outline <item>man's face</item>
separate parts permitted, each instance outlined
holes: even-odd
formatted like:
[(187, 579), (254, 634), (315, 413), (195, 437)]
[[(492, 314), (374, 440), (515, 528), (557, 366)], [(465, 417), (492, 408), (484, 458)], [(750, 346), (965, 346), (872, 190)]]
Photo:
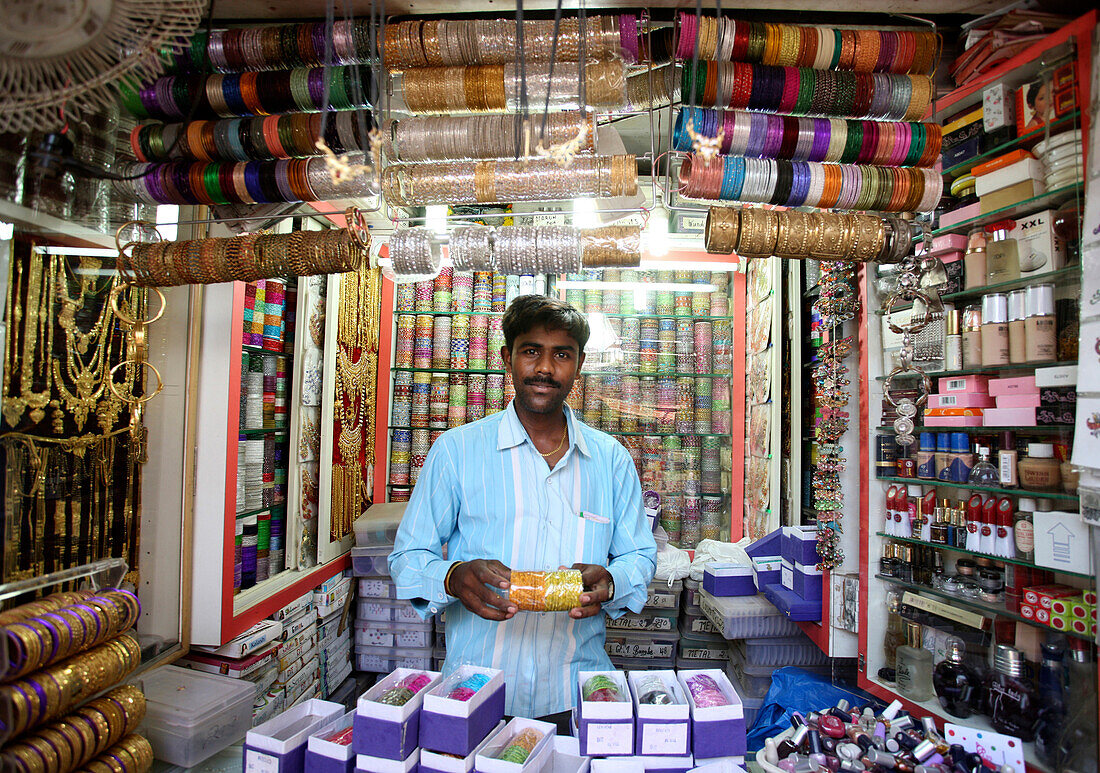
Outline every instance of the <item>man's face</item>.
[(549, 330), (543, 327), (537, 327), (515, 338), (511, 352), (503, 346), (502, 356), (513, 380), (516, 400), (521, 407), (532, 413), (546, 414), (560, 411), (584, 362), (584, 354), (580, 352), (577, 341), (567, 332), (561, 329)]

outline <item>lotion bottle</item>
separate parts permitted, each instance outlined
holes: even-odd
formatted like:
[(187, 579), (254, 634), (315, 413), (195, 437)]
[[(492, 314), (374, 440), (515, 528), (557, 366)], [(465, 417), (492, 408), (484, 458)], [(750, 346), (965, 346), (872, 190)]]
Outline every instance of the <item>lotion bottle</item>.
[(1006, 294), (995, 293), (983, 296), (982, 301), (981, 345), (981, 363), (983, 367), (1009, 365), (1008, 303)]
[(1048, 362), (1055, 361), (1057, 354), (1057, 344), (1054, 288), (1053, 284), (1042, 284), (1026, 288), (1025, 353), (1028, 362)]
[(1026, 336), (1025, 332), (1026, 302), (1027, 291), (1022, 289), (1008, 293), (1008, 326), (1009, 348), (1009, 361), (1013, 364), (1028, 362), (1025, 343)]

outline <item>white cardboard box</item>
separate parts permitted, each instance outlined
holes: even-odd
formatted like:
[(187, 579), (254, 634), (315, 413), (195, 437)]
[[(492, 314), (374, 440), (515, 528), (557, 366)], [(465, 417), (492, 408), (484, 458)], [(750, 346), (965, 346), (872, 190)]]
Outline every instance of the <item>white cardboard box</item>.
[(404, 760), (395, 760), (362, 755), (356, 755), (356, 773), (408, 773), (419, 766), (420, 750), (416, 749)]
[(498, 724), (468, 756), (460, 759), (448, 754), (442, 754), (424, 749), (420, 753), (420, 769), (438, 770), (444, 773), (468, 773), (474, 769), (476, 755), (480, 752), (505, 725), (505, 721), (501, 720)]
[(1088, 528), (1078, 512), (1052, 511), (1037, 511), (1033, 514), (1036, 565), (1047, 567), (1056, 571), (1061, 570), (1091, 574), (1093, 565)]
[[(628, 680), (636, 715), (635, 728), (635, 752), (641, 755), (685, 756), (690, 753), (689, 736), (690, 710), (682, 685), (678, 682), (675, 670), (654, 670), (628, 673)], [(671, 704), (660, 705), (640, 703), (639, 686), (643, 680), (658, 677), (675, 702)]]
[(1064, 242), (1054, 234), (1052, 226), (1055, 210), (1048, 209), (1016, 220), (1016, 225), (1010, 234), (1010, 238), (1016, 239), (1021, 277), (1036, 276), (1060, 269), (1065, 265), (1066, 247)]
[(586, 681), (594, 676), (605, 675), (615, 682), (624, 698), (628, 698), (630, 694), (625, 675), (622, 671), (582, 671), (578, 673), (576, 710), (581, 752), (587, 756), (632, 756), (634, 735), (633, 704), (629, 699), (620, 702), (582, 701), (582, 689)]
[[(552, 750), (553, 739), (556, 733), (556, 728), (554, 724), (516, 716), (501, 729), (491, 735), (487, 742), (475, 756), (475, 769), (480, 773), (527, 773), (541, 771)], [(527, 759), (522, 765), (497, 759), (518, 733), (527, 728), (532, 728), (544, 734), (533, 749)]]

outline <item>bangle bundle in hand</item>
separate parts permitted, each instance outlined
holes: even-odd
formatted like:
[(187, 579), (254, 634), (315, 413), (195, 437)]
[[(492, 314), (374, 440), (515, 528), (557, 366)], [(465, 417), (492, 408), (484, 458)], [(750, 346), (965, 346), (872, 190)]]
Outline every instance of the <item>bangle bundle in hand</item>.
[(690, 155), (682, 162), (679, 173), (681, 195), (695, 199), (751, 202), (793, 207), (804, 206), (828, 209), (892, 212), (931, 211), (941, 199), (944, 181), (939, 173), (925, 168), (868, 166), (725, 156), (714, 157), (708, 164), (700, 155)]
[(382, 171), (382, 191), (388, 202), (398, 206), (419, 206), (437, 204), (480, 204), (538, 200), (561, 200), (585, 197), (607, 197), (634, 196), (637, 191), (637, 165), (633, 155), (607, 156), (575, 156), (565, 170), (553, 159), (527, 159), (516, 161), (473, 161), (426, 164), (392, 164)]
[(928, 111), (933, 92), (932, 79), (926, 75), (900, 75), (824, 70), (749, 64), (738, 62), (699, 62), (694, 68), (688, 63), (683, 69), (682, 98), (696, 105), (798, 115), (809, 115), (901, 121), (917, 121)]
[(585, 105), (580, 104), (580, 66), (576, 63), (558, 62), (554, 65), (552, 78), (549, 64), (527, 63), (523, 72), (514, 64), (457, 66), (451, 67), (422, 67), (405, 71), (402, 76), (405, 103), (409, 111), (415, 113), (439, 113), (520, 110), (524, 103), (523, 87), (526, 82), (526, 102), (532, 105), (545, 105), (549, 90), (549, 107), (556, 110), (577, 109), (587, 106), (605, 108), (621, 106), (625, 100), (625, 70), (621, 60), (587, 63), (583, 69), (585, 81)]
[(0, 687), (0, 698), (12, 706), (12, 723), (9, 729), (13, 736), (62, 716), (74, 706), (81, 704), (91, 696), (120, 681), (141, 664), (141, 648), (135, 638), (124, 634), (91, 649)]
[(581, 606), (580, 597), (584, 589), (581, 571), (574, 569), (551, 571), (511, 571), (508, 599), (522, 611), (566, 611)]
[(387, 154), (396, 161), (411, 162), (468, 159), (512, 158), (536, 155), (536, 148), (540, 145), (546, 150), (583, 136), (577, 153), (595, 153), (595, 117), (576, 112), (550, 113), (545, 116), (545, 136), (542, 116), (526, 119), (519, 114), (449, 116), (416, 116), (389, 123), (385, 128)]
[(941, 42), (938, 33), (922, 30), (834, 29), (830, 28), (741, 21), (720, 17), (697, 17), (693, 12), (681, 12), (679, 16), (679, 36), (676, 54), (678, 59), (729, 60), (772, 65), (780, 65), (882, 73), (928, 73), (934, 65)]
[[(447, 65), (503, 64), (515, 61), (521, 56), (528, 62), (577, 62), (580, 55), (580, 27), (578, 18), (562, 18), (555, 38), (555, 23), (551, 20), (523, 20), (523, 48), (518, 47), (516, 21), (508, 19), (488, 20), (411, 20), (386, 25), (383, 49), (383, 63), (389, 69), (399, 69)], [(614, 16), (589, 16), (585, 21), (585, 55), (591, 59), (602, 60), (620, 57), (622, 43), (619, 19)], [(633, 48), (637, 48), (636, 26)]]
[(911, 250), (912, 238), (908, 223), (898, 218), (859, 214), (767, 210), (759, 208), (736, 209), (713, 207), (708, 211), (704, 237), (706, 251), (716, 254), (736, 254), (749, 258), (776, 256), (794, 259), (813, 259), (831, 261), (896, 263), (903, 259)]
[(693, 139), (688, 129), (701, 137), (722, 138), (718, 149), (721, 154), (822, 162), (931, 167), (940, 156), (943, 129), (937, 124), (791, 116), (738, 110), (684, 109), (679, 112), (673, 131), (673, 148), (687, 153), (693, 149)]
[(121, 252), (119, 260), (120, 269), (134, 275), (136, 283), (143, 286), (172, 286), (188, 284), (206, 284), (234, 281), (252, 282), (261, 279), (358, 271), (367, 257), (370, 239), (367, 229), (355, 227), (318, 231), (296, 231), (289, 234), (249, 234), (227, 238), (212, 238), (171, 242), (133, 243)]
[(135, 594), (124, 590), (111, 589), (88, 595), (72, 604), (65, 605), (6, 624), (2, 630), (9, 655), (8, 667), (0, 681), (10, 681), (91, 648), (133, 627), (140, 614), (140, 604)]

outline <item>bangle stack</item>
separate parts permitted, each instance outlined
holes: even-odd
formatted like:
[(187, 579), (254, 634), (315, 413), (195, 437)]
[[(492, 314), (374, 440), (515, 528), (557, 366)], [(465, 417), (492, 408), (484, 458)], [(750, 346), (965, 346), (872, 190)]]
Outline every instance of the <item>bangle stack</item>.
[(634, 196), (637, 191), (637, 165), (633, 155), (620, 156), (576, 156), (565, 171), (552, 159), (528, 159), (517, 161), (450, 162), (418, 165), (394, 164), (384, 168), (382, 175), (382, 191), (388, 202), (398, 206), (418, 206), (438, 204), (481, 204), (541, 200), (563, 200), (584, 197), (607, 197)]
[[(11, 681), (98, 645), (133, 627), (140, 614), (140, 603), (133, 593), (123, 590), (112, 589), (89, 595), (70, 603), (8, 623), (2, 629), (9, 655), (7, 671), (2, 675), (2, 681)], [(67, 599), (70, 594), (58, 594)]]
[[(529, 62), (578, 62), (580, 57), (580, 27), (578, 18), (562, 18), (555, 42), (555, 23), (551, 20), (523, 20), (523, 49), (520, 53), (517, 41), (517, 25), (515, 20), (413, 20), (387, 25), (383, 47), (383, 63), (388, 69), (397, 70), (429, 66), (503, 64), (515, 61), (520, 54)], [(590, 60), (607, 60), (617, 58), (624, 53), (638, 55), (637, 17), (591, 16), (586, 18), (585, 37), (585, 55)]]
[(693, 132), (704, 137), (721, 138), (719, 149), (721, 154), (821, 162), (872, 164), (887, 166), (908, 166), (931, 167), (939, 157), (943, 131), (938, 124), (800, 117), (736, 110), (713, 110), (701, 108), (684, 108), (678, 113), (673, 132), (673, 149), (686, 152), (692, 151), (692, 139), (687, 130), (690, 123)]
[[(127, 685), (118, 688), (53, 722), (35, 729), (4, 749), (5, 754), (19, 773), (66, 773), (81, 768), (135, 732), (145, 715), (146, 707), (145, 696), (136, 686)], [(125, 766), (125, 773), (137, 773), (148, 768)]]
[(874, 215), (774, 210), (758, 208), (733, 209), (712, 207), (707, 216), (704, 239), (707, 251), (716, 254), (734, 253), (747, 258), (775, 256), (793, 259), (808, 259), (849, 262), (899, 262), (908, 254), (912, 241), (911, 232), (907, 222), (893, 217), (879, 217)]
[(942, 195), (942, 176), (931, 169), (866, 166), (726, 156), (719, 156), (708, 161), (698, 155), (691, 155), (683, 160), (679, 170), (680, 194), (691, 199), (755, 202), (783, 206), (809, 206), (823, 209), (866, 210), (886, 212), (915, 211), (932, 211)]
[(942, 44), (940, 34), (924, 30), (840, 29), (742, 21), (720, 17), (698, 17), (692, 12), (680, 12), (678, 21), (679, 33), (676, 55), (681, 60), (696, 58), (709, 61), (742, 61), (767, 65), (785, 65), (820, 69), (842, 69), (868, 73), (927, 73), (932, 70)]
[(248, 234), (235, 237), (132, 244), (129, 255), (119, 254), (120, 269), (133, 274), (137, 284), (144, 286), (173, 286), (187, 284), (206, 284), (233, 281), (249, 282), (278, 277), (338, 273), (359, 270), (367, 258), (363, 237), (346, 228), (317, 231), (296, 231), (289, 234)]
[(518, 114), (449, 116), (420, 116), (389, 122), (384, 128), (387, 155), (395, 161), (412, 162), (470, 159), (516, 158), (535, 155), (539, 146), (546, 148), (568, 142), (579, 136), (583, 138), (577, 153), (590, 154), (595, 152), (595, 117), (577, 112), (548, 113), (545, 117), (545, 134), (543, 134), (544, 118), (540, 116), (528, 118)]
[(12, 722), (8, 729), (13, 737), (34, 727), (57, 719), (95, 694), (119, 682), (141, 664), (141, 648), (135, 638), (124, 634), (109, 640), (94, 648), (0, 687), (0, 699), (12, 706)]

